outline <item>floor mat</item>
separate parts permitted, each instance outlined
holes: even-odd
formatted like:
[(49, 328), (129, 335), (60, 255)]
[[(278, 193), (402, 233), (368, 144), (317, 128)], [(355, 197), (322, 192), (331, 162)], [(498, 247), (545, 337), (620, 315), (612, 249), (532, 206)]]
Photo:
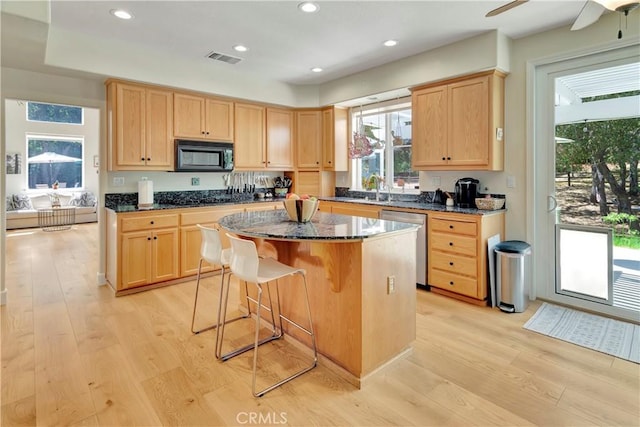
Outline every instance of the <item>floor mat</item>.
[(634, 324), (612, 319), (567, 308), (547, 303), (543, 303), (534, 315), (525, 323), (524, 328), (541, 334), (546, 335), (637, 363), (640, 363), (640, 326)]

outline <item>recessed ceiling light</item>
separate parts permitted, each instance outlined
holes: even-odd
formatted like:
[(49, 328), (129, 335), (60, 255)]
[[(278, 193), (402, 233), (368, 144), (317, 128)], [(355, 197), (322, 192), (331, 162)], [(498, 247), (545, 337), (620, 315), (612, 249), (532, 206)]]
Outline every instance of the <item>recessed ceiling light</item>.
[(310, 70), (315, 73), (319, 73), (323, 71), (323, 69), (319, 67), (315, 67)]
[(133, 18), (133, 15), (127, 11), (122, 9), (113, 9), (109, 12), (113, 15), (119, 18), (124, 20), (128, 20)]
[(395, 40), (388, 40), (383, 43), (385, 45), (383, 46), (391, 47), (397, 45), (397, 41)]
[(308, 1), (303, 2), (298, 4), (298, 8), (302, 11), (308, 13), (313, 13), (318, 11), (320, 6), (316, 3)]
[(237, 45), (233, 46), (233, 49), (239, 52), (245, 52), (249, 49), (246, 46), (242, 45)]

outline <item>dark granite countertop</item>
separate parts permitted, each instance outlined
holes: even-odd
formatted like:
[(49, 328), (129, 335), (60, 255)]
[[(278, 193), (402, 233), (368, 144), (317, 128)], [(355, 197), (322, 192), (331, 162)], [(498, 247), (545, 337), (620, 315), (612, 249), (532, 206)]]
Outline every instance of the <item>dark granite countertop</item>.
[(331, 214), (322, 212), (316, 212), (311, 221), (306, 223), (298, 223), (290, 220), (284, 210), (270, 210), (268, 211), (247, 212), (229, 215), (220, 219), (219, 224), (223, 229), (241, 235), (250, 237), (287, 240), (358, 240), (395, 232), (401, 232), (418, 229), (417, 225), (402, 222), (390, 221), (344, 215)]
[(457, 213), (477, 215), (489, 215), (504, 212), (506, 209), (492, 210), (482, 210), (475, 208), (448, 207), (441, 204), (418, 202), (420, 201), (397, 200), (399, 201), (393, 200), (390, 202), (384, 201), (368, 200), (363, 198), (341, 197), (321, 197), (320, 200), (349, 203), (372, 205), (379, 206), (383, 208), (387, 207), (403, 209), (404, 210), (422, 210)]
[(112, 210), (117, 213), (154, 211), (161, 210), (205, 207), (215, 207), (242, 204), (249, 204), (275, 202), (281, 202), (284, 198), (267, 198), (263, 199), (237, 200), (218, 200), (209, 202), (203, 201), (181, 204), (183, 203), (155, 203), (152, 208), (139, 209), (137, 205), (128, 203), (122, 204), (116, 204), (112, 203), (106, 206), (107, 208)]

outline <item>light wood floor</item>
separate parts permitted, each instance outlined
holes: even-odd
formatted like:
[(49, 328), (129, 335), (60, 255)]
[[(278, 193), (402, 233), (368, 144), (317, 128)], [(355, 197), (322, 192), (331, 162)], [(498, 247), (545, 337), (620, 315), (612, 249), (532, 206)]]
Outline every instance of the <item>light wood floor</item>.
[[(48, 233), (37, 230), (9, 232), (6, 245), (8, 304), (2, 308), (2, 426), (35, 425), (129, 426), (158, 425), (352, 425), (360, 426), (433, 425), (444, 426), (531, 425), (554, 426), (610, 425), (639, 426), (640, 422), (639, 365), (524, 330), (522, 326), (540, 304), (533, 304), (524, 314), (509, 314), (467, 304), (422, 291), (418, 291), (417, 336), (413, 353), (383, 372), (362, 390), (358, 390), (322, 366), (257, 400), (251, 396), (250, 354), (221, 363), (213, 358), (214, 331), (194, 336), (189, 330), (194, 281), (115, 299), (109, 286), (96, 287), (98, 248), (96, 224), (76, 225), (72, 230)], [(281, 342), (266, 348), (268, 363), (264, 373), (271, 376), (300, 362), (289, 343)], [(214, 278), (208, 278), (205, 287), (205, 305), (215, 305)], [(240, 326), (229, 336), (240, 340)]]

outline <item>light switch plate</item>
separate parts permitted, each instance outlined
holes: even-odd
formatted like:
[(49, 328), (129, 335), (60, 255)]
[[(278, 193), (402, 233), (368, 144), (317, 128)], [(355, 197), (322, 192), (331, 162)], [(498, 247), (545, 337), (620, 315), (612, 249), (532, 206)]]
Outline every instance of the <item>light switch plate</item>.
[(124, 186), (125, 182), (125, 178), (123, 177), (114, 177), (113, 180), (113, 186)]
[(515, 188), (516, 186), (516, 181), (515, 176), (513, 176), (509, 175), (508, 177), (507, 175), (507, 187), (510, 188)]

